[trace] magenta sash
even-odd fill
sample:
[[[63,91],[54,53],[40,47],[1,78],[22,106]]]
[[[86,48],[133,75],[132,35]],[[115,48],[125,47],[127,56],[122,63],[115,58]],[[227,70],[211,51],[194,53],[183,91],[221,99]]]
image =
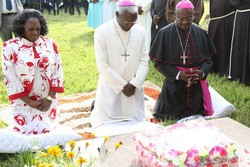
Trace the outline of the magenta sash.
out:
[[[206,116],[209,116],[213,115],[214,111],[212,107],[212,102],[210,94],[208,87],[208,84],[206,80],[202,79],[200,79],[200,83],[202,88],[203,96],[203,103],[204,111]],[[189,70],[190,70],[191,68],[190,68],[182,67],[177,67],[180,71]],[[200,69],[197,67],[195,67],[191,69],[194,69],[195,70]]]

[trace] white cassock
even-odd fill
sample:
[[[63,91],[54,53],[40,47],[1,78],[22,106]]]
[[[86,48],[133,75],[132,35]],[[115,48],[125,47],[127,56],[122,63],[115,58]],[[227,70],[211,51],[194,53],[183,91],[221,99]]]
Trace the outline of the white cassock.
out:
[[[150,11],[152,0],[135,0],[135,2],[137,6],[141,6],[143,11],[144,12],[140,15],[138,15],[138,21],[137,19],[138,24],[145,28],[145,30],[146,38],[145,36],[146,48],[147,52],[149,52],[151,39],[151,28],[152,20],[151,16]]]
[[[115,13],[118,9],[118,5],[119,1],[113,0],[105,0],[103,6],[103,23],[104,23],[113,19],[114,17],[115,19]]]
[[[115,19],[103,24],[95,30],[94,41],[96,60],[98,70],[100,74],[99,76],[94,109],[91,114],[90,119],[91,125],[94,127],[106,123],[115,122],[125,120],[129,120],[144,121],[145,114],[144,107],[144,96],[143,85],[149,69],[148,62],[149,57],[146,52],[145,43],[145,30],[139,25],[135,25],[127,32],[120,27],[115,18]],[[124,86],[128,83],[133,84],[136,88],[135,94],[129,97],[125,96],[122,91]],[[130,56],[122,56],[125,52],[123,42],[127,51]],[[121,38],[123,40],[122,44]]]

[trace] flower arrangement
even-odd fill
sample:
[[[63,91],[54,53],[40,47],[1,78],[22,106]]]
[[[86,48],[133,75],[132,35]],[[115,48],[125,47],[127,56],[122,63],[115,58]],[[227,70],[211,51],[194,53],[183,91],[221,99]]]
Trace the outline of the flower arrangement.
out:
[[[234,167],[238,166],[239,162],[239,151],[238,144],[229,138],[218,129],[205,121],[196,120],[188,122],[181,123],[169,126],[170,127],[159,128],[153,131],[143,132],[134,136],[134,140],[136,144],[136,148],[134,152],[134,156],[133,165],[139,167],[147,166],[148,167],[166,167],[164,166],[173,167]]]
[[[136,146],[134,165],[140,167],[148,165],[150,167],[162,167],[167,165],[169,167],[234,167],[238,166],[238,159],[236,151],[237,151],[237,145],[233,143],[231,143],[227,145],[219,145],[215,146],[211,149],[207,149],[205,148],[200,150],[200,151],[194,147],[187,151],[188,152],[179,151],[172,149],[164,154],[160,155],[156,153],[154,149],[140,145]]]
[[[102,150],[103,147],[101,147],[97,146],[97,149],[92,149],[95,147],[91,147],[91,143],[94,144],[95,135],[91,132],[91,140],[81,141],[84,142],[77,146],[77,142],[75,141],[71,141],[64,147],[58,145],[54,146],[51,146],[46,149],[44,149],[36,151],[35,155],[35,159],[34,163],[31,167],[94,167],[99,166],[99,162],[106,157],[111,153],[108,149]],[[121,141],[117,143],[115,143],[113,152],[119,149],[123,143]],[[107,136],[102,137],[102,142],[101,144],[103,145],[108,141],[111,139]],[[29,167],[27,164],[26,167]]]

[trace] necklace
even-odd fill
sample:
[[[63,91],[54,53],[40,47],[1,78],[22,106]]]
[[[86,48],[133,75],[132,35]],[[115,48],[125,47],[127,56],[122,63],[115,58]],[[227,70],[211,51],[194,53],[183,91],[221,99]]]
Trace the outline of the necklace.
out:
[[[117,32],[119,37],[124,49],[125,53],[120,55],[125,57],[125,61],[127,61],[127,56],[130,56],[130,54],[127,54],[127,49],[130,37],[130,32],[129,30],[129,34],[126,46],[125,48],[125,45],[122,39],[117,27],[116,26],[114,20],[113,23]]]
[[[178,36],[182,50],[183,54],[182,53],[181,59],[183,59],[183,64],[186,64],[186,58],[188,58],[188,56],[186,56],[186,51],[187,45],[189,38],[191,30],[191,25],[188,33],[188,36],[185,43],[185,48],[183,48],[183,46],[179,32],[177,26],[175,22],[175,26]]]

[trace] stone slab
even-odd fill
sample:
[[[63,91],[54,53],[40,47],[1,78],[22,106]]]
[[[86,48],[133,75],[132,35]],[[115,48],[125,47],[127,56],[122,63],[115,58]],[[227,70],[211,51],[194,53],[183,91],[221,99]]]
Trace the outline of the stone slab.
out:
[[[101,164],[102,167],[110,167],[114,165],[115,164],[119,164],[119,167],[131,167],[132,162],[133,158],[133,152],[135,149],[135,144],[133,141],[133,133],[130,133],[121,135],[111,137],[109,144],[107,144],[108,149],[113,147],[112,143],[113,144],[122,141],[123,143],[122,148],[112,153],[112,155],[108,156]],[[234,140],[240,144],[244,149],[249,150],[250,150],[250,128],[247,127],[230,118],[226,117],[225,118],[221,118],[212,120],[210,120],[210,122],[221,130],[230,138]]]

